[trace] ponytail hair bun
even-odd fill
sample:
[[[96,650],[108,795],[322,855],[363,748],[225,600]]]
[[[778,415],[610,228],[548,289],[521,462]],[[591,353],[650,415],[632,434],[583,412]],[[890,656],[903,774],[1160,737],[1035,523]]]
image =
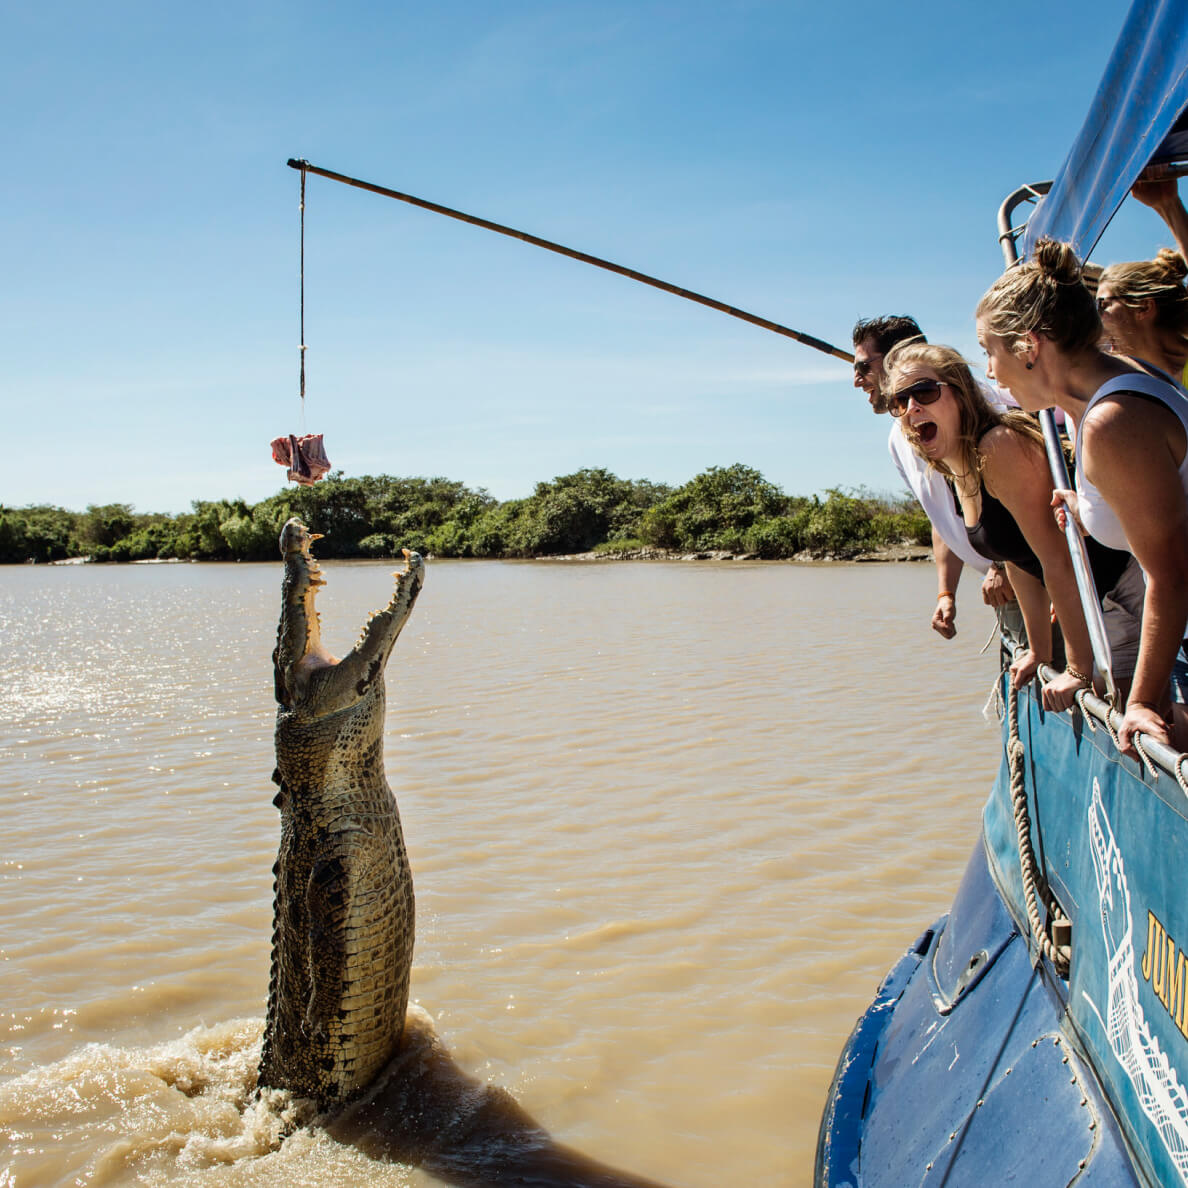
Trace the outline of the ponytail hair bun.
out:
[[[1032,257],[1042,275],[1049,277],[1058,284],[1073,284],[1081,282],[1081,264],[1071,246],[1048,237],[1043,237],[1036,243]]]
[[[1181,283],[1188,275],[1188,263],[1180,253],[1169,248],[1161,248],[1154,259],[1161,268],[1170,283]]]
[[[1073,354],[1096,349],[1102,334],[1102,327],[1094,296],[1084,282],[1081,263],[1071,246],[1044,236],[1036,243],[1029,259],[1010,268],[984,293],[975,313],[991,333],[1002,338],[1013,353],[1020,354],[1026,350],[1030,335],[1043,335],[1066,353]]]

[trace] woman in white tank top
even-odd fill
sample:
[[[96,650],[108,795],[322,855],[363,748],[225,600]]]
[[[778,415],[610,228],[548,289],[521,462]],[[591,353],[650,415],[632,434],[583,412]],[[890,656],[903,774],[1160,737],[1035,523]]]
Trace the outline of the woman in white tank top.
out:
[[[1098,427],[1111,413],[1095,414],[1095,410],[1105,402],[1107,408],[1121,408],[1112,415],[1132,417],[1143,401],[1151,401],[1164,406],[1179,420],[1188,440],[1188,399],[1169,382],[1152,375],[1127,373],[1109,380],[1100,386],[1087,403],[1080,419],[1082,445],[1086,440],[1085,433],[1094,434],[1088,426]],[[1077,517],[1086,532],[1111,548],[1130,548],[1128,538],[1121,522],[1109,503],[1089,477],[1085,467],[1085,448],[1077,450],[1075,480]],[[1188,492],[1188,449],[1185,449],[1177,468],[1183,488]],[[1172,457],[1174,462],[1178,451],[1172,446]],[[1166,420],[1160,413],[1157,419]]]
[[[1138,659],[1119,734],[1124,753],[1135,755],[1132,739],[1135,730],[1171,743],[1169,677],[1188,622],[1188,409],[1178,389],[1101,350],[1102,326],[1094,298],[1080,281],[1080,264],[1069,246],[1041,238],[1030,261],[1009,270],[985,293],[976,311],[979,340],[989,356],[988,372],[1030,412],[1057,405],[1078,424],[1078,507],[1085,529],[1108,546],[1129,548],[1142,566],[1147,582]]]

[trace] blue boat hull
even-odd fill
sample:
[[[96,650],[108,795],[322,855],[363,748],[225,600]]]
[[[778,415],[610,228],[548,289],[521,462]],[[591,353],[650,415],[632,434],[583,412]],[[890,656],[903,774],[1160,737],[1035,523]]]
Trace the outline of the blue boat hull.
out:
[[[1071,921],[1072,968],[1066,979],[1040,951],[1028,924],[1004,728],[1004,760],[983,816],[983,829],[949,914],[928,930],[891,971],[845,1046],[825,1108],[817,1157],[816,1184],[833,1188],[887,1188],[918,1184],[1159,1185],[1188,1183],[1188,1103],[1178,1070],[1188,1068],[1185,1008],[1188,962],[1179,945],[1188,939],[1188,906],[1177,893],[1188,865],[1188,795],[1166,772],[1157,778],[1117,753],[1107,733],[1080,714],[1045,714],[1029,691],[1019,698],[1019,729],[1032,843],[1050,888]]]

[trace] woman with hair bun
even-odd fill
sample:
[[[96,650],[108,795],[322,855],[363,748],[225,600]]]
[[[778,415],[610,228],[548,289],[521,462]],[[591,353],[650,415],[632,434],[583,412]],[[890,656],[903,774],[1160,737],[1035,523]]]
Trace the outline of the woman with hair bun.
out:
[[[988,356],[988,373],[1011,391],[1022,407],[1032,412],[1056,405],[1078,425],[1076,492],[1055,492],[1052,504],[1068,503],[1088,534],[1109,547],[1130,549],[1142,567],[1147,584],[1138,657],[1119,733],[1123,753],[1135,755],[1132,737],[1136,730],[1169,744],[1171,735],[1169,680],[1188,620],[1188,403],[1176,387],[1101,349],[1102,325],[1095,300],[1080,280],[1080,263],[1069,246],[1046,238],[1036,244],[1032,260],[1009,269],[984,295],[976,310],[978,339]]]
[[[1177,380],[1181,380],[1188,357],[1188,289],[1184,285],[1188,264],[1179,252],[1164,248],[1151,260],[1113,264],[1102,270],[1097,290],[1097,305],[1108,342],[1113,352],[1153,364]]]
[[[971,544],[985,557],[1005,564],[1026,628],[1029,647],[1017,656],[1010,671],[1013,687],[1019,688],[1033,677],[1040,663],[1052,662],[1053,636],[1050,608],[1054,606],[1064,635],[1067,667],[1043,688],[1041,696],[1045,708],[1060,710],[1070,707],[1078,691],[1091,685],[1094,659],[1070,556],[1051,513],[1051,484],[1041,432],[1032,418],[1016,410],[998,411],[987,402],[963,357],[951,347],[910,342],[894,347],[885,360],[888,411],[899,420],[905,438],[930,467],[947,479]],[[1116,587],[1129,565],[1131,584],[1141,592],[1142,576],[1129,554],[1095,546],[1090,562],[1102,591]],[[1130,634],[1137,636],[1137,618],[1130,618]]]

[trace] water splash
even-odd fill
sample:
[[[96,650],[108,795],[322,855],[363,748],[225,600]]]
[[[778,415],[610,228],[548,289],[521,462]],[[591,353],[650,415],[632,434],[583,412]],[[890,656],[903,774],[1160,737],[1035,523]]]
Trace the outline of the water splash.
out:
[[[144,1049],[91,1043],[56,1063],[41,1067],[0,1086],[0,1131],[12,1155],[0,1179],[5,1188],[44,1183],[51,1167],[56,1180],[90,1185],[250,1185],[256,1188],[353,1183],[404,1187],[432,1179],[465,1188],[508,1183],[546,1188],[659,1188],[653,1182],[610,1168],[559,1144],[505,1090],[474,1079],[454,1062],[428,1014],[414,1005],[398,1055],[365,1098],[337,1116],[318,1116],[313,1103],[278,1090],[255,1091],[262,1023],[258,1018],[195,1028],[173,1041]]]

